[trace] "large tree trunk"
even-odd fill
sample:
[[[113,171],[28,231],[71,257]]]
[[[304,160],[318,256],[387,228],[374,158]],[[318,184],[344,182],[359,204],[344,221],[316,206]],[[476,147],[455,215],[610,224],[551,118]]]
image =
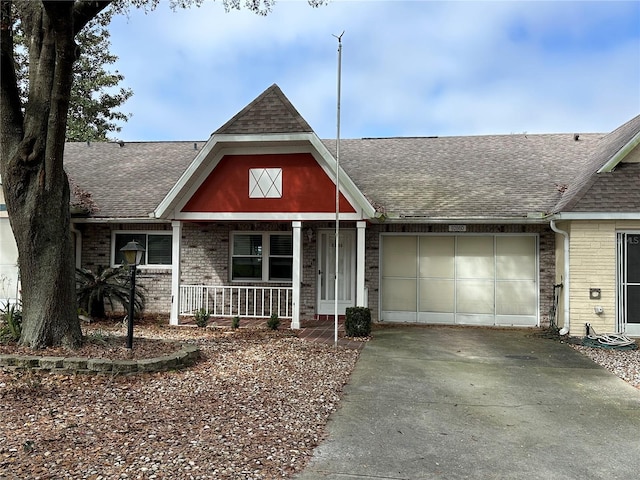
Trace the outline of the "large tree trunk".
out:
[[[73,64],[76,58],[75,34],[109,2],[28,2],[22,5],[21,19],[24,30],[29,39],[29,98],[23,115],[15,77],[11,31],[11,2],[2,0],[1,61],[1,126],[2,140],[0,166],[7,209],[18,248],[22,288],[23,324],[20,342],[33,348],[62,345],[74,348],[81,344],[82,335],[76,309],[75,274],[70,233],[69,186],[63,163],[66,122],[73,76]]]

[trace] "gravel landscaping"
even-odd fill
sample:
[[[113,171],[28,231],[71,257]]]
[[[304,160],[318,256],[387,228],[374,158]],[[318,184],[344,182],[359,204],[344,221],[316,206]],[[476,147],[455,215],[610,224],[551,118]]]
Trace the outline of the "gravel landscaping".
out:
[[[102,375],[56,375],[28,372],[0,372],[0,479],[114,479],[118,478],[225,479],[264,479],[289,478],[307,464],[314,448],[322,439],[327,418],[337,407],[342,390],[357,360],[359,351],[308,342],[298,338],[289,331],[272,332],[264,329],[243,329],[233,332],[212,329],[136,327],[136,335],[150,339],[171,338],[181,343],[198,344],[203,358],[198,364],[184,371],[124,376]],[[154,355],[155,347],[136,337],[133,355]],[[121,332],[100,328],[102,338]],[[132,355],[121,348],[106,346],[122,356]],[[85,351],[74,355],[100,350],[99,346],[90,343]]]
[[[163,325],[136,326],[133,352],[124,348],[124,328],[120,324],[84,326],[90,342],[72,355],[120,359],[145,358],[169,353],[182,345],[198,345],[202,359],[187,370],[129,375],[64,375],[25,371],[0,371],[0,480],[11,479],[267,479],[290,478],[305,467],[317,445],[322,441],[327,418],[338,406],[343,389],[358,358],[358,350],[300,340],[291,330],[270,331],[263,328],[244,328],[234,331],[218,328],[173,328]],[[570,345],[636,387],[640,389],[640,351],[606,350]],[[21,351],[14,346],[0,346],[0,354]],[[55,349],[42,353],[49,356],[61,355],[66,352]]]
[[[588,347],[580,345],[573,345],[571,346],[590,358],[595,362],[621,378],[633,386],[640,389],[640,350],[613,350]]]

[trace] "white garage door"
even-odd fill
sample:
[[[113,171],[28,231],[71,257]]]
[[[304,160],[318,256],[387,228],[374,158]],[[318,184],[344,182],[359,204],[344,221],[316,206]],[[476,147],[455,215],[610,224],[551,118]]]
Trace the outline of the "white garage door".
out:
[[[18,254],[17,249],[11,228],[9,222],[9,218],[0,218],[0,305],[4,305],[7,299],[15,300],[17,294],[18,282],[18,273],[17,262]]]
[[[382,235],[380,302],[381,300],[381,319],[385,321],[456,324],[534,326],[538,324],[537,235]]]

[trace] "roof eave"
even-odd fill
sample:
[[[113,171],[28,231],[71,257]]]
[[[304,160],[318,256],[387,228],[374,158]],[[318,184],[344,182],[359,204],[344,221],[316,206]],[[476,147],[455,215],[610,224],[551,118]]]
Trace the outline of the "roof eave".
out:
[[[383,216],[376,220],[380,222],[402,224],[545,224],[549,223],[550,216],[544,215],[540,216],[504,217],[483,216],[469,217],[437,217],[410,215],[396,216],[392,215],[388,216]]]
[[[628,142],[601,167],[596,173],[607,173],[612,171],[633,149],[640,144],[640,131],[635,134],[633,138]]]
[[[604,221],[608,220],[612,221],[621,220],[640,220],[640,212],[560,212],[551,216],[550,219],[557,220],[591,220]]]

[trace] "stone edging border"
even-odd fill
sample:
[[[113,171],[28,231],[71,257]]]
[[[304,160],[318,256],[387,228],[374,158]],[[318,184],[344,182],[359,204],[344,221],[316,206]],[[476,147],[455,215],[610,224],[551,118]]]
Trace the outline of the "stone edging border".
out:
[[[77,373],[88,374],[108,374],[115,375],[120,374],[127,375],[139,373],[154,372],[182,369],[192,365],[199,359],[200,349],[194,345],[183,345],[179,350],[171,354],[148,359],[130,360],[113,360],[106,358],[35,356],[0,354],[0,369],[14,370],[33,370],[44,371],[56,374],[73,374]]]

